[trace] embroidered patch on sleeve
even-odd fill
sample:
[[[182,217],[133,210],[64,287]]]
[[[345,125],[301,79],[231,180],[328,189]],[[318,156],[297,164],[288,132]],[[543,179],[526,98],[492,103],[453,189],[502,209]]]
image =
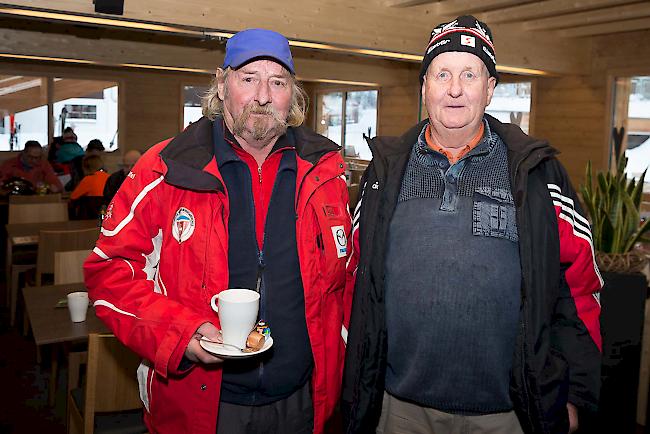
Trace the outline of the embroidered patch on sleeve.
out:
[[[331,229],[337,253],[337,258],[341,258],[347,256],[347,238],[344,226],[340,225],[331,227]]]

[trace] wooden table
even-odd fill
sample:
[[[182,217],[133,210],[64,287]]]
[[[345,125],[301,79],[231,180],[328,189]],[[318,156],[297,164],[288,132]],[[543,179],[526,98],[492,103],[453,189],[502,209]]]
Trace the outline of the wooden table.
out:
[[[31,322],[34,339],[37,346],[49,344],[61,344],[87,341],[89,333],[106,333],[110,331],[96,316],[92,305],[88,309],[86,321],[78,323],[71,322],[69,311],[67,307],[56,307],[58,301],[66,297],[69,292],[84,291],[86,287],[81,283],[72,284],[22,288],[27,313]],[[57,348],[53,348],[52,355],[52,363],[48,398],[50,405],[54,404],[56,381],[56,376],[58,368],[58,355]]]
[[[72,221],[30,223],[10,223],[5,225],[7,236],[7,249],[6,256],[5,273],[7,281],[7,306],[11,306],[11,324],[14,325],[15,315],[15,309],[18,289],[16,283],[12,281],[12,275],[11,271],[13,250],[14,246],[38,245],[38,235],[40,230],[74,230],[91,228],[97,226],[97,220],[74,220]]]

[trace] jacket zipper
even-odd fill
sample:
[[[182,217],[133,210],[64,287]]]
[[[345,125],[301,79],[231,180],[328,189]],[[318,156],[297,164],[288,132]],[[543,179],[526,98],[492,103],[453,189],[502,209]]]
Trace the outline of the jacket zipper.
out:
[[[257,248],[258,263],[257,266],[256,291],[260,296],[260,305],[259,318],[265,320],[264,316],[266,315],[266,303],[264,279],[264,271],[265,267],[264,256],[264,252],[265,230],[263,233],[262,245],[262,249],[259,248],[256,237],[254,241]],[[264,373],[264,365],[263,361],[260,361],[258,367],[257,387],[253,393],[252,402],[251,404],[255,404],[257,396],[257,391],[261,386]],[[256,215],[254,197],[253,199],[253,226],[255,229],[255,235],[257,230],[256,221]],[[262,179],[262,167],[258,165],[258,180],[261,189]],[[264,225],[266,225],[266,221],[264,221]],[[269,209],[270,207],[270,200],[269,202]],[[273,191],[271,195],[272,198]]]
[[[527,347],[527,336],[526,313],[527,310],[526,283],[524,278],[521,291],[522,307],[522,313],[521,326],[522,334],[521,369],[523,394],[526,407],[526,415],[530,428],[535,430],[536,428],[532,415],[532,408],[531,394],[528,386],[526,357]],[[534,157],[536,161],[532,161],[527,170],[537,165],[543,156],[540,152],[533,151],[532,153],[519,160],[516,165],[513,173],[512,188],[516,188],[516,181],[523,163],[528,159]],[[521,201],[521,210],[523,211],[526,194],[525,185],[522,185],[523,189],[523,195]],[[524,217],[522,213],[521,220],[523,221]],[[522,182],[527,179],[527,176]]]

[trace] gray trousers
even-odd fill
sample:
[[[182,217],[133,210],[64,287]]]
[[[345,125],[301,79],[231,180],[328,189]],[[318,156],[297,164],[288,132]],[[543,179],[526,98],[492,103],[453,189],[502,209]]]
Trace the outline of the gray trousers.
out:
[[[484,415],[472,416],[455,415],[403,401],[389,394],[384,392],[381,417],[376,432],[378,434],[524,434],[514,411]]]
[[[303,387],[285,399],[267,405],[255,406],[248,406],[232,404],[224,402],[220,402],[217,426],[217,434],[311,434],[313,430],[313,407],[310,390],[310,381]]]

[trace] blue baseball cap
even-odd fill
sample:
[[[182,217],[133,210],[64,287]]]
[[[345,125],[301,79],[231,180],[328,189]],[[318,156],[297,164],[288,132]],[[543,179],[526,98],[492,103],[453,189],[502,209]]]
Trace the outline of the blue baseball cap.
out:
[[[223,68],[229,67],[236,69],[256,58],[270,58],[277,61],[295,75],[295,70],[291,53],[288,41],[284,36],[276,32],[264,29],[247,29],[237,33],[228,40],[226,44],[226,52],[223,65]]]

